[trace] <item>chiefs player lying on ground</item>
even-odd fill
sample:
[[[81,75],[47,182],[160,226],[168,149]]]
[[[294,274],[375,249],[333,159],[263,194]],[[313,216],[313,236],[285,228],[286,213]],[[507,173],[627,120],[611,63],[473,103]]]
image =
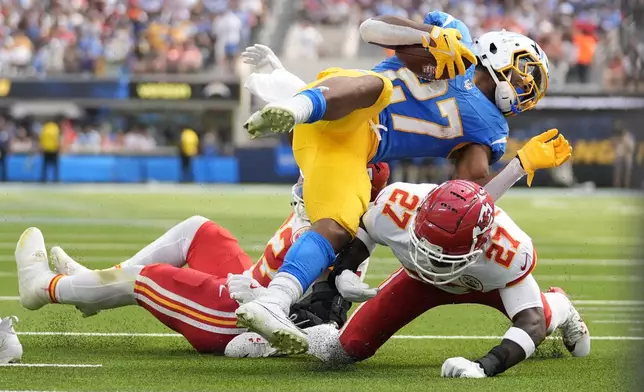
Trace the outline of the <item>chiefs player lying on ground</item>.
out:
[[[49,268],[44,239],[41,232],[35,228],[28,229],[20,238],[15,253],[18,270],[20,301],[25,308],[34,310],[51,303],[74,305],[88,317],[102,310],[131,305],[141,305],[168,327],[182,334],[197,351],[209,353],[224,353],[233,356],[267,356],[275,353],[259,335],[249,333],[232,340],[246,330],[236,326],[235,310],[238,306],[237,300],[250,301],[267,286],[282,263],[284,256],[296,238],[310,227],[301,196],[302,183],[293,186],[294,211],[269,241],[261,258],[255,265],[230,232],[204,217],[195,216],[181,222],[128,260],[111,269],[96,271],[89,270],[73,260],[59,247],[52,248],[51,255],[58,274],[54,274]],[[302,327],[332,322],[341,327],[351,305],[330,289],[326,278],[315,285],[311,296],[291,307],[291,317]],[[389,175],[388,164],[380,163],[367,166],[372,182],[372,199],[386,186]],[[229,295],[229,287],[238,293],[237,297]],[[363,262],[363,272],[368,264]]]
[[[518,227],[504,211],[495,206],[489,194],[475,183],[464,181],[450,181],[440,185],[395,183],[385,188],[363,217],[362,226],[366,233],[338,256],[331,278],[345,298],[357,302],[368,300],[355,311],[341,330],[323,325],[306,329],[310,353],[325,361],[352,362],[369,358],[398,330],[428,310],[442,305],[472,303],[490,306],[504,313],[513,323],[501,342],[486,355],[474,362],[461,357],[447,359],[442,366],[442,376],[479,378],[499,374],[530,356],[544,339],[556,329],[561,329],[565,346],[575,356],[584,356],[590,353],[590,337],[587,327],[563,291],[555,288],[543,294],[531,273],[536,265],[537,256],[530,237]],[[377,295],[351,271],[372,252],[376,244],[389,246],[403,266],[381,284]]]

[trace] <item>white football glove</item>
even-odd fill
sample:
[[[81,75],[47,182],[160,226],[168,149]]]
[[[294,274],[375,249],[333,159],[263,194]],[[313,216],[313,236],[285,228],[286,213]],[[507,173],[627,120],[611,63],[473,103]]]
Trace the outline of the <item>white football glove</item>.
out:
[[[255,44],[255,45],[248,47],[241,53],[241,57],[244,63],[252,65],[255,67],[254,72],[261,73],[270,73],[277,69],[282,69],[284,68],[281,62],[271,49],[267,46],[259,44]]]
[[[485,378],[486,376],[483,370],[479,364],[462,357],[454,357],[446,360],[443,364],[441,370],[441,377],[462,378]]]
[[[301,90],[306,87],[306,83],[296,76],[285,69],[281,62],[269,47],[258,44],[247,48],[241,55],[243,62],[254,66],[254,70],[247,78],[243,87],[253,95],[268,103],[275,102],[291,98]]]
[[[350,302],[364,302],[376,296],[379,292],[379,288],[372,288],[367,284],[361,281],[360,277],[350,270],[344,270],[335,280],[336,287],[343,298]]]
[[[262,286],[251,276],[250,271],[246,271],[242,274],[228,274],[227,280],[226,284],[231,298],[242,304],[253,301],[259,297],[266,289]]]

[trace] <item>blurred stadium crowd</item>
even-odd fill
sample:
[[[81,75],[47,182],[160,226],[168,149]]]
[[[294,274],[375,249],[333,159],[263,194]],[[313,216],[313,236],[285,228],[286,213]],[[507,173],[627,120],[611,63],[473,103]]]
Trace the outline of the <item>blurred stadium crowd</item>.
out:
[[[11,153],[36,153],[42,149],[42,134],[52,129],[59,137],[60,141],[56,147],[63,153],[69,152],[87,154],[120,152],[125,153],[148,154],[159,152],[159,148],[164,146],[175,148],[180,142],[180,135],[187,127],[162,127],[139,123],[135,123],[130,126],[120,126],[106,121],[92,122],[82,119],[74,120],[62,117],[42,120],[34,118],[16,119],[0,114],[0,155],[5,155]],[[231,146],[222,134],[218,129],[209,129],[201,132],[200,153],[207,155],[223,155],[231,153]]]
[[[361,49],[370,49],[364,58],[377,60],[388,54],[381,49],[361,42],[357,33],[360,22],[373,15],[396,15],[421,22],[425,13],[438,9],[449,13],[469,26],[474,38],[487,30],[507,29],[529,35],[541,44],[549,56],[551,86],[583,85],[596,91],[644,91],[644,0],[0,0],[0,76],[6,78],[35,76],[41,78],[82,74],[87,77],[151,74],[181,74],[226,75],[237,71],[238,55],[246,45],[260,41],[261,29],[270,25],[285,32],[278,55],[297,60],[315,60],[321,57],[363,56]],[[210,113],[200,118],[221,118],[217,126],[205,125],[196,116],[190,121],[159,120],[154,124],[144,121],[136,114],[126,121],[113,115],[94,116],[88,111],[79,118],[11,118],[6,110],[0,109],[0,159],[12,153],[36,153],[44,150],[42,144],[43,130],[55,129],[60,139],[55,148],[62,153],[146,153],[180,147],[184,136],[194,133],[199,147],[198,153],[207,155],[232,154],[231,125],[222,126],[224,116]],[[403,162],[396,168],[395,177],[418,180],[448,176],[449,164],[442,160],[429,159]],[[281,2],[282,7],[293,6],[295,18],[271,14],[271,6]],[[170,110],[167,117],[178,115]]]
[[[607,89],[633,87],[644,78],[644,40],[628,28],[633,26],[634,17],[623,12],[625,1],[615,0],[303,0],[302,12],[306,28],[310,28],[309,20],[322,25],[340,25],[356,19],[362,21],[374,15],[393,15],[412,19],[421,22],[426,13],[433,10],[442,10],[463,21],[470,29],[473,37],[479,36],[484,32],[503,28],[528,35],[540,43],[549,56],[551,67],[551,78],[553,83],[600,83]],[[323,45],[318,44],[321,54],[325,54]]]
[[[267,13],[265,0],[0,0],[0,73],[7,75],[19,73],[28,74],[86,73],[100,75],[119,73],[178,73],[217,69],[230,72],[234,69],[233,62],[242,47],[254,40]],[[397,15],[421,21],[426,12],[436,9],[443,10],[464,21],[475,37],[485,31],[503,28],[524,33],[538,40],[547,52],[551,62],[551,76],[554,83],[574,82],[585,83],[601,81],[606,88],[634,87],[640,79],[644,79],[644,42],[628,29],[634,16],[623,14],[623,0],[301,0],[302,23],[294,23],[295,39],[288,42],[285,52],[304,57],[338,54],[324,45],[324,35],[315,26],[357,23],[375,14]]]
[[[217,65],[224,70],[231,70],[229,60],[236,56],[242,42],[248,42],[260,24],[264,11],[264,0],[33,0],[0,0],[0,75],[27,74],[87,73],[97,75],[120,73],[171,73],[194,72]]]

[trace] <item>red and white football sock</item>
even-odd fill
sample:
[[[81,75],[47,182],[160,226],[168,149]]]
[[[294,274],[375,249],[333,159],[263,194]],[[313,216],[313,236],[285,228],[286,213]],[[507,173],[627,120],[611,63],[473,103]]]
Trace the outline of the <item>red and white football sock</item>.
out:
[[[122,268],[91,271],[72,276],[56,275],[49,284],[50,299],[55,303],[75,305],[82,309],[102,310],[137,304],[134,293],[135,281],[143,267],[137,266]]]
[[[570,301],[564,294],[556,292],[547,292],[543,294],[546,299],[551,310],[551,319],[550,324],[547,329],[547,335],[551,334],[562,324],[567,320],[570,315]]]
[[[167,264],[177,267],[183,267],[186,263],[187,254],[193,239],[199,228],[209,220],[200,216],[193,216],[174,226],[155,241],[148,245],[131,258],[114,267],[121,268],[132,266],[143,266],[160,263]]]

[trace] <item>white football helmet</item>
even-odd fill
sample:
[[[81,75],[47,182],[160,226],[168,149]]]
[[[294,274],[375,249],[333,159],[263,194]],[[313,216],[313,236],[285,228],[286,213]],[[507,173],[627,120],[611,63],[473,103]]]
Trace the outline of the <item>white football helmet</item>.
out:
[[[548,86],[548,58],[540,46],[533,40],[521,34],[504,30],[485,33],[475,41],[472,49],[482,65],[486,67],[496,84],[495,97],[496,106],[508,117],[532,109],[545,94]]]
[[[297,183],[292,187],[292,197],[291,206],[293,207],[295,215],[301,219],[307,221],[309,220],[305,207],[303,197],[303,178],[300,176]]]

